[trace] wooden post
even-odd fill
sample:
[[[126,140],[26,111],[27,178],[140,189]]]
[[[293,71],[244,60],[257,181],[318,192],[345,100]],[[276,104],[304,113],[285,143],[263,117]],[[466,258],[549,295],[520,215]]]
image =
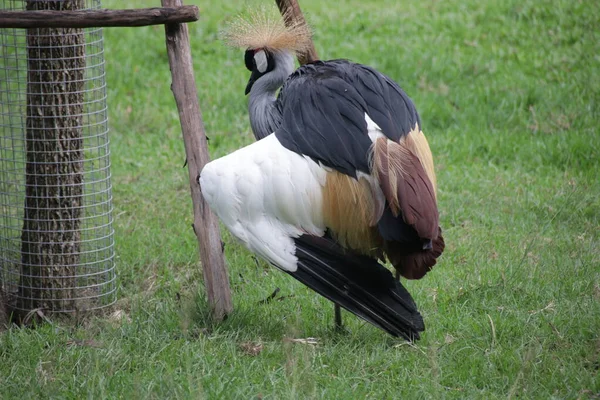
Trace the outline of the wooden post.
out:
[[[186,24],[165,24],[167,50],[172,76],[172,90],[177,104],[186,152],[194,213],[194,228],[198,241],[208,301],[215,319],[221,320],[233,310],[227,271],[224,260],[218,221],[216,217],[210,210],[202,196],[198,180],[200,172],[209,159],[206,137],[199,104],[197,90],[194,76],[188,30]],[[161,0],[163,7],[177,7],[182,5],[182,0]]]
[[[285,19],[285,23],[288,25],[296,21],[301,22],[305,22],[304,17],[297,0],[276,0],[276,3],[282,15]],[[298,56],[298,59],[301,65],[318,60],[318,56],[316,50],[314,46],[311,41],[311,45],[307,52]]]

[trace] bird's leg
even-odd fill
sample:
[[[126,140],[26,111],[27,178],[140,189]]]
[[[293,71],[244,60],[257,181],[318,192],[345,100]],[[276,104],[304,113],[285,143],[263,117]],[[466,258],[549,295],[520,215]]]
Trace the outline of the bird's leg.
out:
[[[335,303],[334,304],[335,323],[335,327],[337,330],[341,330],[343,328],[342,323],[341,309],[339,305]]]
[[[395,277],[396,281],[398,281],[399,283],[400,279],[400,274],[399,270],[396,269],[395,273]]]

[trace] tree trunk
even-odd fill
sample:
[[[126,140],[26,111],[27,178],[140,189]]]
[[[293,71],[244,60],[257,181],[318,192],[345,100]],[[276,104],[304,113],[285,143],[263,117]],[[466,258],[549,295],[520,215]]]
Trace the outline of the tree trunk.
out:
[[[26,187],[22,236],[22,270],[19,287],[20,309],[42,309],[50,311],[71,310],[75,308],[73,304],[76,268],[80,261],[80,252],[83,182],[83,141],[82,136],[84,92],[85,38],[83,29],[63,28],[27,29],[28,72],[27,99],[26,146]],[[51,1],[27,0],[26,10],[74,10],[84,8],[85,0],[71,0]]]

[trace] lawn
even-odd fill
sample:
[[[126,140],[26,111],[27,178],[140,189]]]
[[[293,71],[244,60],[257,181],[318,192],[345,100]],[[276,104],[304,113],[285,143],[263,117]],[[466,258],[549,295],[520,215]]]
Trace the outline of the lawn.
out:
[[[428,329],[413,346],[392,337],[344,312],[345,333],[333,330],[333,306],[286,275],[256,260],[223,230],[235,311],[225,322],[216,325],[208,320],[196,242],[192,229],[191,201],[177,110],[170,89],[171,81],[162,27],[105,29],[105,36],[119,296],[116,306],[104,314],[78,322],[55,321],[32,329],[11,328],[0,334],[0,399],[55,398],[360,399],[443,398],[600,399],[600,97],[600,2],[585,0],[423,0],[338,1],[299,0],[315,33],[314,40],[320,58],[346,58],[376,67],[399,82],[417,104],[436,161],[441,215],[447,247],[437,266],[423,280],[406,282],[423,315]],[[219,157],[253,141],[243,92],[249,75],[243,64],[243,51],[224,47],[217,34],[227,20],[246,7],[272,3],[259,0],[203,1],[186,1],[200,6],[202,20],[190,25],[195,74],[212,157]],[[107,8],[157,6],[160,1],[103,1]],[[278,300],[260,303],[279,287]],[[317,345],[292,341],[312,337]]]

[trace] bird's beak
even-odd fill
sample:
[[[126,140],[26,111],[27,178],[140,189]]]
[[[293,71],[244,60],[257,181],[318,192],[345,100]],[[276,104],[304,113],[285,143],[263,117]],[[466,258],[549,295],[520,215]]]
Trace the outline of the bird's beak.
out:
[[[248,95],[250,92],[252,87],[258,78],[262,75],[258,70],[254,69],[248,82],[247,86],[245,90],[245,95]]]

